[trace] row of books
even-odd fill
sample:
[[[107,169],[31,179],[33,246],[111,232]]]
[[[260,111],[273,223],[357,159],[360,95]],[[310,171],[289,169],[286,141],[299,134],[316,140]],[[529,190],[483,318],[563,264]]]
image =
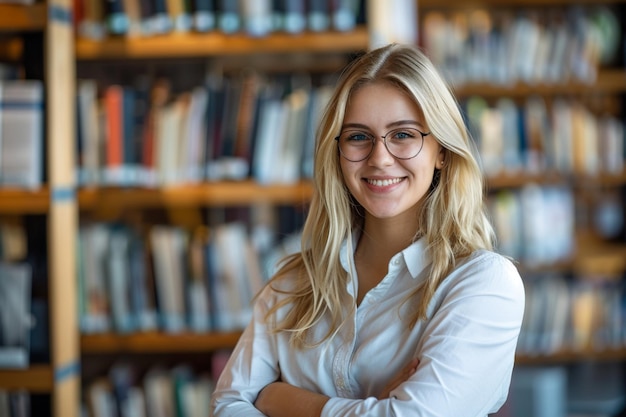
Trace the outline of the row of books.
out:
[[[114,331],[124,333],[156,330],[172,333],[184,331],[202,332],[240,330],[246,326],[251,316],[251,299],[261,288],[265,280],[264,271],[259,252],[255,249],[243,223],[233,222],[217,226],[208,233],[204,228],[192,234],[176,226],[152,226],[144,237],[138,231],[126,226],[97,223],[81,226],[79,233],[79,306],[80,328],[83,333],[94,333]]]
[[[548,355],[562,351],[583,352],[622,349],[626,346],[626,314],[624,310],[624,302],[626,298],[626,289],[621,279],[599,276],[580,276],[570,279],[557,274],[525,279],[526,301],[526,308],[517,350],[520,354],[535,355]]]
[[[529,184],[515,190],[503,190],[488,196],[487,205],[496,230],[498,251],[519,261],[526,267],[540,267],[570,260],[574,254],[575,246],[575,208],[573,192],[570,188],[555,186],[541,186],[534,184]]]
[[[211,80],[188,91],[177,93],[173,91],[168,80],[160,79],[139,86],[111,85],[99,88],[95,80],[80,80],[78,87],[78,139],[79,180],[80,184],[99,184],[157,186],[213,180],[254,178],[261,183],[290,183],[312,176],[314,132],[322,110],[328,101],[331,86],[311,86],[309,77],[292,76],[289,81],[268,80],[256,73],[250,72],[243,75]]]
[[[107,34],[130,36],[149,36],[172,32],[206,32],[215,30],[227,34],[243,32],[251,36],[264,36],[272,32],[300,33],[306,30],[319,32],[328,30],[349,31],[364,20],[365,0],[176,0],[109,0],[105,2],[94,0],[75,0],[75,22],[79,35],[93,39],[103,39]]]
[[[26,391],[14,391],[0,390],[0,416],[7,417],[31,417],[31,401],[30,394]]]
[[[0,186],[19,187],[34,189],[40,187],[44,179],[43,163],[44,129],[44,89],[41,81],[33,80],[0,80]]]
[[[458,86],[468,82],[487,82],[494,84],[512,85],[518,82],[533,83],[561,83],[573,80],[590,83],[595,81],[599,65],[611,63],[617,58],[622,32],[617,10],[601,5],[583,7],[555,8],[542,7],[518,9],[505,9],[501,8],[485,9],[481,8],[452,11],[429,11],[423,16],[422,42],[432,59],[453,85]]]
[[[89,417],[130,416],[139,417],[155,416],[164,417],[205,417],[211,415],[210,404],[215,382],[227,357],[227,353],[218,352],[212,354],[211,363],[212,369],[197,369],[186,363],[177,364],[172,366],[154,365],[145,371],[127,362],[117,362],[109,369],[107,374],[87,383],[83,391],[82,416]]]
[[[483,170],[488,177],[502,173],[516,174],[525,172],[534,173],[553,172],[591,176],[602,174],[620,175],[624,169],[624,123],[622,119],[610,114],[595,114],[578,100],[556,97],[549,105],[544,98],[535,95],[529,97],[520,104],[507,97],[498,98],[494,104],[479,96],[472,96],[461,103],[467,116],[469,128],[478,145]]]

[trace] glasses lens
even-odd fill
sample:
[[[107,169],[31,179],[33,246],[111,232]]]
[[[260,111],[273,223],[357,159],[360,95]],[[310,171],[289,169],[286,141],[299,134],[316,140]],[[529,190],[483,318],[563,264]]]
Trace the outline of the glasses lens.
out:
[[[341,133],[338,139],[340,151],[344,158],[351,161],[356,162],[363,160],[369,156],[373,147],[374,140],[372,135],[361,131],[348,130]]]
[[[394,156],[399,159],[409,159],[413,158],[419,154],[423,146],[423,135],[419,130],[411,128],[399,128],[388,132],[384,137],[386,149]],[[342,156],[348,160],[355,162],[361,161],[367,158],[370,154],[373,148],[375,141],[373,136],[367,132],[351,130],[348,130],[341,133],[338,139],[339,147]]]
[[[419,154],[423,145],[423,135],[419,130],[411,128],[402,128],[400,129],[396,129],[389,132],[385,136],[385,143],[388,150],[392,155],[399,159],[409,159],[413,158]]]

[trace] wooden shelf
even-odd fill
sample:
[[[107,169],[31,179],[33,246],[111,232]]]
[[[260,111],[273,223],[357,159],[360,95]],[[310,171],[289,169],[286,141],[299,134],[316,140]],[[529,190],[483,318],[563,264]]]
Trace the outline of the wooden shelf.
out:
[[[126,335],[108,334],[82,335],[80,341],[82,354],[125,353],[178,353],[195,352],[199,353],[208,352],[224,349],[234,348],[242,332],[194,334],[194,333],[167,334],[156,332]]]
[[[310,183],[304,182],[292,185],[274,185],[262,186],[252,181],[203,183],[202,184],[160,188],[92,188],[80,190],[78,194],[79,208],[84,211],[99,209],[122,208],[173,208],[211,206],[226,206],[249,205],[257,203],[290,204],[301,204],[310,200],[312,193],[312,187]]]
[[[626,347],[624,348],[613,348],[598,350],[586,350],[580,351],[566,350],[546,355],[536,355],[518,354],[516,357],[516,365],[552,365],[561,363],[563,364],[590,361],[621,361],[626,359]]]
[[[539,6],[543,7],[558,6],[566,6],[575,4],[582,5],[613,4],[625,4],[626,0],[578,0],[574,2],[571,0],[419,0],[419,4],[420,10],[436,8],[460,8],[487,7],[520,7]]]
[[[47,15],[46,3],[36,3],[32,5],[6,4],[0,4],[0,32],[25,31],[38,31],[46,29]]]
[[[48,393],[52,391],[53,387],[53,372],[51,367],[42,365],[38,365],[22,370],[16,370],[0,369],[0,389],[5,390],[24,390],[41,393]]]
[[[497,175],[491,175],[486,178],[487,190],[494,191],[499,189],[518,188],[531,183],[544,185],[555,184],[567,184],[571,186],[595,188],[596,187],[618,187],[626,184],[626,171],[619,174],[578,175],[564,174],[553,172],[546,172],[534,174],[526,173],[512,173],[504,172]]]
[[[613,94],[626,92],[626,70],[622,69],[606,69],[599,72],[596,82],[591,84],[587,84],[579,82],[572,82],[560,84],[531,84],[517,83],[511,86],[499,86],[489,83],[469,83],[465,85],[454,88],[455,94],[461,97],[465,97],[475,95],[486,97],[499,97],[503,96],[516,97],[524,97],[535,94],[547,96],[564,95],[570,96],[575,95],[609,93]]]
[[[48,212],[50,205],[50,196],[47,188],[33,191],[7,188],[0,188],[0,214],[42,214]]]
[[[241,34],[228,35],[219,32],[170,34],[166,35],[146,37],[111,37],[101,41],[80,38],[76,40],[76,56],[78,60],[159,58],[164,57],[175,58],[188,57],[274,54],[349,53],[366,49],[369,41],[368,31],[361,27],[349,32],[338,32],[334,31],[318,33],[307,32],[296,34],[277,33],[257,38]]]

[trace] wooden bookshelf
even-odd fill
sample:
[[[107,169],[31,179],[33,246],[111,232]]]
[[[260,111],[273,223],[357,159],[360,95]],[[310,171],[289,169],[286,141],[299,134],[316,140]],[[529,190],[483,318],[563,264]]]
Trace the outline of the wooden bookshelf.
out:
[[[274,185],[264,186],[249,180],[241,181],[206,183],[157,188],[88,188],[80,190],[78,194],[79,208],[84,211],[97,209],[116,208],[173,208],[211,206],[218,207],[245,205],[260,203],[287,204],[302,204],[310,200],[312,193],[312,185],[307,182],[303,182],[291,185]]]
[[[568,6],[574,3],[572,0],[419,0],[419,5],[420,9],[441,8],[463,8],[467,9],[477,7],[522,7],[539,6],[543,7],[552,6]],[[575,3],[581,5],[614,4],[625,4],[626,0],[578,0]]]
[[[588,361],[621,361],[626,359],[626,347],[611,348],[592,350],[594,349],[587,349],[578,351],[572,350],[566,350],[544,355],[541,354],[533,355],[520,354],[516,356],[516,365],[550,365],[574,363]]]
[[[49,210],[50,204],[50,194],[48,188],[44,188],[37,190],[29,190],[6,188],[0,188],[0,214],[44,214]]]
[[[7,4],[0,4],[0,32],[29,31],[41,31],[46,27],[47,19],[47,10],[46,3],[42,2],[31,5]]]
[[[273,54],[350,53],[368,48],[369,39],[367,29],[362,27],[349,32],[326,32],[316,33],[306,32],[299,34],[276,33],[263,37],[254,38],[242,33],[230,35],[218,32],[172,34],[137,38],[125,37],[110,37],[101,41],[82,38],[76,39],[76,57],[80,60],[158,58],[166,57],[173,58],[203,56],[252,55]]]
[[[0,389],[7,390],[25,390],[36,393],[50,393],[54,387],[52,366],[36,365],[23,370],[11,370],[3,369],[0,373]]]
[[[82,354],[123,353],[185,353],[189,352],[206,353],[217,350],[233,348],[241,335],[241,332],[218,333],[218,332],[201,334],[193,333],[167,334],[158,332],[138,333],[128,335],[106,334],[82,335],[80,341]]]
[[[516,97],[526,97],[535,94],[544,96],[567,95],[567,96],[591,94],[595,95],[602,94],[614,94],[626,92],[626,70],[622,69],[604,69],[599,72],[596,82],[589,84],[574,81],[556,84],[527,84],[519,82],[509,86],[505,85],[495,85],[491,83],[470,83],[454,88],[456,94],[460,97],[465,97],[475,95],[479,95],[483,97],[499,97],[503,96]]]

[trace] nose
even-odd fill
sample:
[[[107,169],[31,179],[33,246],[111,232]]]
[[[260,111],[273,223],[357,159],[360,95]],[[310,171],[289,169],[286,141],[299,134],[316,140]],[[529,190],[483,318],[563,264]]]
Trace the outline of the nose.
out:
[[[388,150],[386,146],[384,137],[377,137],[374,142],[373,148],[368,158],[368,164],[372,166],[387,166],[392,164],[396,160],[393,156]]]

